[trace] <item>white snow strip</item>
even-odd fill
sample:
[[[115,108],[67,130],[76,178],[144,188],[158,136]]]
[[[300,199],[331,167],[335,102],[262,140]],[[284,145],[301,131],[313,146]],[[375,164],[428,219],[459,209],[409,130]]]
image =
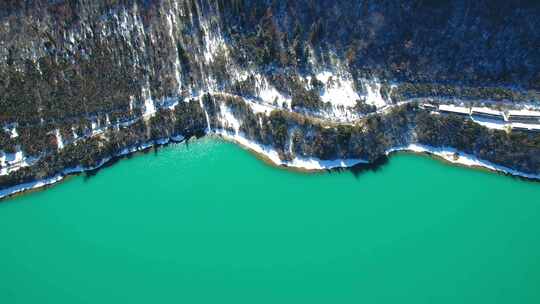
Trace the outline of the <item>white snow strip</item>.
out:
[[[514,128],[521,128],[531,130],[540,130],[540,124],[536,124],[520,123],[511,123],[510,125]]]
[[[62,180],[64,176],[60,175],[56,175],[56,176],[49,178],[37,181],[22,184],[11,187],[6,189],[0,190],[0,199],[17,193],[33,189],[41,188],[42,187],[56,183]]]
[[[452,163],[472,167],[482,167],[494,171],[532,179],[540,179],[540,174],[531,174],[518,171],[507,167],[494,164],[488,161],[483,160],[473,155],[462,153],[455,149],[450,147],[444,147],[438,148],[427,145],[417,144],[409,144],[409,145],[400,147],[392,148],[386,151],[387,155],[397,151],[409,151],[419,153],[426,153],[438,156]]]
[[[64,148],[64,144],[60,133],[59,129],[56,129],[55,132],[56,139],[57,143],[57,147],[58,149],[62,149]]]
[[[211,131],[210,118],[208,113],[205,107],[204,108],[204,104],[201,97],[200,99],[199,97],[199,101],[200,105],[204,112],[206,121],[207,123],[207,127],[206,131],[207,133]]]
[[[5,159],[6,157],[3,151],[0,151],[0,175],[4,175],[8,174],[7,169],[5,163]]]
[[[145,100],[145,111],[144,116],[150,116],[156,113],[156,109],[152,99],[148,99],[150,98],[146,99]]]
[[[250,106],[254,114],[261,113],[265,114],[269,114],[276,108],[266,105],[255,102],[251,102],[246,100]]]
[[[145,110],[144,115],[146,118],[156,113],[156,108],[153,100],[151,94],[148,83],[147,86],[142,88],[142,96],[144,100]]]
[[[475,112],[478,113],[496,115],[503,115],[503,112],[486,107],[472,107],[471,109],[471,113],[474,114]]]
[[[540,112],[538,111],[533,111],[525,109],[521,109],[523,110],[511,110],[507,113],[509,113],[509,115],[518,116],[536,116],[540,118]]]
[[[439,110],[441,111],[454,113],[461,114],[465,114],[469,115],[470,113],[470,109],[465,107],[461,107],[453,105],[439,105]]]
[[[221,119],[220,121],[225,124],[226,127],[229,127],[234,129],[236,134],[240,133],[239,132],[240,127],[241,123],[238,120],[233,114],[228,107],[221,103],[220,105]]]
[[[96,130],[98,129],[98,125],[97,121],[94,121],[94,119],[91,123],[91,127],[92,131]]]
[[[227,139],[237,143],[259,154],[263,155],[276,165],[297,168],[307,170],[321,170],[350,167],[362,163],[368,163],[367,161],[360,159],[347,159],[323,160],[313,157],[306,158],[296,157],[291,161],[285,161],[281,160],[277,151],[271,147],[260,144],[246,138],[240,134],[233,134],[230,132],[223,130],[216,130],[215,133]]]
[[[10,134],[10,138],[17,138],[19,136],[16,128],[17,128],[16,124],[13,125],[8,127],[4,127],[3,129],[8,133]]]
[[[345,168],[354,166],[360,164],[367,164],[368,162],[364,160],[360,159],[343,159],[327,160],[323,160],[316,158],[312,157],[308,158],[295,157],[291,162],[285,162],[284,164],[290,167],[294,167],[309,170],[321,170],[337,168]]]

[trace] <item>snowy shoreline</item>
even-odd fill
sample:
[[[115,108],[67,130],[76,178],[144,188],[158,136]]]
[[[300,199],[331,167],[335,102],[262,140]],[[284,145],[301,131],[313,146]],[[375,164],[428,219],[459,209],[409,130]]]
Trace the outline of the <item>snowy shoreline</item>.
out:
[[[540,180],[540,174],[532,174],[526,173],[503,166],[495,164],[485,160],[479,159],[478,157],[465,153],[463,153],[454,148],[448,147],[444,147],[438,148],[426,145],[418,144],[409,144],[409,145],[388,149],[385,155],[389,155],[395,152],[406,151],[404,152],[422,153],[436,156],[450,163],[473,168],[483,168],[495,172],[507,174],[513,176],[534,180]]]
[[[277,166],[299,169],[303,171],[319,171],[340,168],[349,168],[359,164],[370,164],[370,162],[360,159],[351,159],[321,160],[317,158],[295,158],[291,161],[284,161],[279,158],[277,151],[269,147],[264,146],[249,140],[241,136],[222,130],[214,131],[214,133],[227,140],[237,143],[242,146],[255,153],[263,156]],[[405,146],[396,147],[389,149],[384,153],[388,156],[396,152],[411,152],[421,154],[427,154],[436,156],[450,163],[464,166],[472,168],[480,168],[487,169],[493,172],[502,173],[527,179],[540,181],[540,174],[529,174],[503,166],[497,165],[490,162],[462,152],[450,147],[437,148],[426,145],[416,144],[410,144]]]
[[[288,161],[281,160],[277,151],[270,147],[259,144],[244,137],[224,130],[213,130],[212,134],[238,144],[243,147],[267,159],[275,165],[280,167],[297,169],[304,171],[312,172],[342,168],[349,168],[359,164],[371,164],[367,161],[362,159],[346,159],[324,160],[312,157],[307,158],[303,157],[296,157],[292,160]],[[513,176],[540,181],[540,174],[529,174],[483,160],[450,147],[439,148],[418,144],[409,144],[409,145],[392,148],[386,151],[387,156],[399,151],[428,154],[439,157],[453,164],[457,164],[473,168],[483,168],[495,172],[507,174]],[[66,168],[63,172],[52,177],[36,181],[25,183],[4,189],[0,190],[0,200],[20,193],[45,187],[52,185],[61,181],[67,176],[95,170],[100,168],[112,160],[121,157],[156,146],[166,145],[171,142],[181,142],[186,139],[182,136],[172,136],[174,137],[161,139],[144,143],[138,146],[127,147],[115,155],[102,160],[94,167],[86,168],[79,166],[71,168]]]
[[[368,164],[368,161],[361,159],[346,159],[324,160],[313,157],[296,157],[289,161],[281,160],[277,151],[270,147],[259,144],[242,136],[223,130],[213,130],[214,134],[218,135],[225,139],[236,143],[254,152],[263,156],[277,166],[281,166],[290,168],[294,168],[309,171],[318,171],[339,168],[346,168],[361,164]]]
[[[180,135],[176,136],[173,136],[169,138],[160,139],[144,143],[138,146],[134,146],[125,148],[121,151],[113,156],[103,159],[95,166],[87,168],[80,166],[65,169],[60,173],[54,176],[40,180],[24,183],[0,190],[0,200],[20,193],[41,188],[52,185],[61,181],[68,176],[99,169],[112,160],[118,158],[140,151],[148,149],[154,146],[159,146],[174,142],[178,143],[184,141],[184,137]]]

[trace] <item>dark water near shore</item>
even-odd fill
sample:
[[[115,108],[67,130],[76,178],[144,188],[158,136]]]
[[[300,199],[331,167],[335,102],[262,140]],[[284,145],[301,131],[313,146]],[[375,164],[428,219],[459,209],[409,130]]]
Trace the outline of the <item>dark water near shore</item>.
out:
[[[540,184],[470,169],[450,166],[427,157],[405,154],[394,155],[381,170],[356,175],[350,172],[307,174],[278,169],[265,164],[235,145],[212,139],[204,139],[187,145],[177,145],[122,161],[90,178],[76,177],[47,190],[10,199],[0,204],[0,303],[394,303],[540,303]]]

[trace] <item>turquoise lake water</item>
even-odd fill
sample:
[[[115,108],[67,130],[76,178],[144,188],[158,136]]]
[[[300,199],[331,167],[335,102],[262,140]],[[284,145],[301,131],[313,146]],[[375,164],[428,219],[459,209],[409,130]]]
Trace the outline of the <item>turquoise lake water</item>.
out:
[[[0,203],[0,303],[416,303],[540,303],[540,184],[471,169],[451,166],[428,157],[406,154],[393,155],[385,167],[356,176],[349,171],[307,174],[271,167],[236,145],[214,139],[202,139],[125,159],[91,177],[74,177],[47,190],[18,196]]]

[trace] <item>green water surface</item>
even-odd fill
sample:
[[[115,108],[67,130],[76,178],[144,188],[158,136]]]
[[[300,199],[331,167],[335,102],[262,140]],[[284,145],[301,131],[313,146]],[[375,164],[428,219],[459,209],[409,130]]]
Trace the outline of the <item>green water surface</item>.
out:
[[[90,178],[79,176],[46,190],[3,201],[0,205],[0,303],[290,303],[540,303],[540,184],[465,168],[453,167],[427,157],[405,154],[395,155],[383,169],[356,176],[349,171],[313,174],[297,173],[268,166],[237,146],[213,139],[204,139],[125,159]]]

